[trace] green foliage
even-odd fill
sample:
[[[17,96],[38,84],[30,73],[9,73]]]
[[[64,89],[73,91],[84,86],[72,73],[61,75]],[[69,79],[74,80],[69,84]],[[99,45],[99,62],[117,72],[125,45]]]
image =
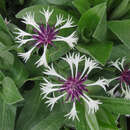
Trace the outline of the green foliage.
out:
[[[63,42],[57,42],[54,47],[49,47],[47,51],[47,59],[49,64],[53,63],[57,71],[66,76],[69,69],[62,60],[61,57],[62,56],[69,52],[80,52],[80,53],[91,57],[100,63],[104,68],[100,71],[97,70],[91,74],[88,81],[92,82],[103,76],[113,77],[117,74],[115,70],[107,65],[108,62],[112,60],[114,61],[118,58],[127,57],[127,67],[130,63],[130,0],[27,0],[10,1],[8,0],[1,0],[0,3],[0,130],[73,130],[121,130],[119,129],[125,130],[129,129],[126,124],[127,119],[125,115],[130,115],[130,101],[122,98],[110,97],[102,90],[98,86],[88,87],[89,92],[88,95],[95,100],[99,100],[103,103],[99,106],[99,110],[94,114],[88,113],[88,107],[86,103],[82,101],[77,103],[76,110],[77,108],[79,120],[72,121],[65,118],[64,115],[70,112],[71,107],[70,103],[63,104],[63,102],[57,103],[54,107],[53,111],[49,111],[45,100],[42,99],[40,88],[40,83],[44,81],[42,79],[44,76],[42,72],[46,69],[42,66],[37,69],[35,64],[41,55],[37,48],[37,50],[26,63],[16,54],[25,51],[29,49],[29,46],[17,48],[18,44],[16,41],[14,32],[16,27],[18,27],[27,32],[32,32],[32,26],[26,26],[21,22],[21,18],[26,15],[27,12],[35,13],[35,19],[38,24],[45,24],[45,18],[40,12],[43,8],[46,9],[55,10],[49,21],[50,26],[56,24],[56,16],[59,14],[63,15],[66,19],[70,16],[72,17],[74,22],[77,26],[73,28],[61,31],[60,33],[65,36],[76,30],[79,38],[78,42],[74,49],[71,49],[68,45]],[[10,23],[5,20],[5,18],[12,21]],[[80,70],[84,67],[81,63]]]

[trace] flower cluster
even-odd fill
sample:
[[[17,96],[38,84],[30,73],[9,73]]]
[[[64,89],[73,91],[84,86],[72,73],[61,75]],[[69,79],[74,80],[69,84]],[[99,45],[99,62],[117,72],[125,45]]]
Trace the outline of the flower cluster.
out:
[[[72,24],[75,22],[73,22],[71,17],[69,15],[67,19],[64,19],[63,15],[57,15],[56,18],[57,19],[55,24],[51,26],[49,24],[49,20],[52,14],[53,14],[53,10],[49,11],[49,7],[47,10],[43,9],[44,10],[39,12],[44,15],[46,23],[45,24],[38,25],[35,20],[34,17],[34,13],[28,12],[27,11],[26,16],[23,17],[23,21],[21,21],[27,25],[31,25],[33,28],[33,34],[26,32],[18,28],[16,28],[16,30],[15,34],[19,35],[16,38],[17,41],[16,42],[20,43],[18,47],[20,47],[23,45],[32,42],[34,46],[28,51],[24,53],[19,53],[18,55],[22,57],[26,63],[29,58],[30,58],[31,54],[35,48],[39,47],[43,47],[43,53],[40,59],[36,62],[37,66],[38,67],[42,65],[44,65],[46,68],[48,65],[46,58],[46,52],[48,45],[54,45],[54,42],[61,41],[66,42],[72,49],[77,43],[78,39],[76,35],[76,31],[75,31],[67,37],[65,37],[61,36],[59,31],[63,29],[65,29],[74,27],[76,26]]]
[[[109,80],[109,84],[110,83],[116,80],[117,82],[118,80],[118,82],[115,87],[113,87],[110,91],[109,89],[108,94],[110,94],[112,96],[116,96],[118,92],[118,95],[124,96],[125,99],[130,99],[130,70],[129,68],[125,68],[124,65],[126,58],[121,58],[123,59],[118,59],[114,62],[111,62],[111,65],[115,67],[120,73],[118,74],[120,75],[114,78]],[[121,91],[117,91],[118,88],[122,90]]]
[[[72,53],[71,55],[70,53],[64,58],[62,58],[63,60],[67,62],[69,66],[71,71],[71,75],[67,75],[69,76],[66,78],[61,75],[57,73],[53,66],[53,64],[44,71],[44,74],[48,76],[53,76],[57,78],[57,80],[58,84],[47,80],[48,79],[44,78],[45,83],[41,83],[41,90],[43,95],[43,99],[45,98],[47,99],[46,103],[51,107],[51,111],[57,101],[64,97],[66,102],[71,101],[72,103],[72,108],[70,112],[64,116],[68,116],[70,120],[71,117],[74,120],[76,117],[79,121],[76,109],[76,102],[81,100],[82,99],[88,104],[89,108],[89,114],[90,112],[92,113],[96,112],[99,108],[99,104],[103,104],[98,100],[94,100],[87,95],[88,90],[87,88],[88,86],[92,86],[92,87],[97,85],[101,87],[106,91],[106,86],[108,86],[108,83],[106,79],[98,79],[96,82],[92,83],[85,83],[86,80],[87,82],[88,76],[93,69],[100,68],[97,62],[88,58],[84,56],[80,56],[79,52],[78,54]],[[84,62],[84,68],[81,73],[80,71],[79,73],[79,64],[80,62]],[[51,97],[51,93],[53,93],[53,97]],[[60,95],[58,96],[54,96],[58,94]]]

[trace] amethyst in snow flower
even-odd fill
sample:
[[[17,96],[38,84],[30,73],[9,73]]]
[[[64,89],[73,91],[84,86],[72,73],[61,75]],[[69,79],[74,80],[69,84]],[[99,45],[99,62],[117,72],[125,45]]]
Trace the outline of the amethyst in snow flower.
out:
[[[35,48],[39,47],[43,47],[44,48],[43,53],[40,59],[36,62],[37,66],[38,67],[42,65],[43,65],[46,67],[48,66],[46,58],[46,52],[48,45],[52,45],[53,47],[54,42],[61,41],[66,42],[72,49],[77,43],[78,39],[76,35],[76,31],[73,32],[73,33],[66,37],[59,35],[60,31],[59,33],[60,30],[74,27],[76,26],[72,24],[75,22],[73,22],[71,17],[69,15],[67,19],[64,19],[63,15],[60,15],[62,14],[56,16],[56,23],[53,25],[49,25],[49,20],[52,14],[53,14],[53,10],[49,11],[49,7],[47,10],[43,9],[44,10],[39,12],[45,17],[45,22],[46,20],[45,26],[44,24],[38,25],[35,20],[34,17],[34,13],[28,12],[25,14],[27,15],[22,18],[23,20],[22,22],[26,24],[27,25],[31,25],[33,28],[33,34],[26,32],[18,28],[16,28],[16,30],[15,34],[19,35],[16,38],[17,41],[16,42],[20,43],[19,46],[20,47],[23,45],[32,42],[30,43],[35,43],[32,45],[34,45],[30,50],[24,53],[19,53],[18,55],[22,57],[26,63],[29,58],[30,58],[31,54]]]
[[[111,62],[111,65],[118,69],[119,73],[119,76],[118,76],[114,78],[109,80],[109,83],[114,81],[116,80],[118,82],[112,89],[108,91],[108,95],[109,94],[112,96],[116,96],[116,93],[119,93],[117,94],[125,97],[123,98],[130,99],[130,70],[129,68],[125,68],[124,65],[124,63],[126,59],[124,58],[121,59],[117,59],[115,62]],[[121,89],[121,93],[118,91],[115,90],[120,89]]]
[[[47,100],[46,102],[51,109],[52,110],[56,102],[60,99],[64,97],[65,101],[71,101],[72,103],[72,108],[70,112],[71,113],[66,114],[65,117],[67,116],[69,119],[72,118],[74,120],[76,117],[79,121],[76,109],[76,102],[79,102],[82,98],[88,105],[89,109],[88,113],[92,113],[96,112],[99,108],[99,104],[103,104],[98,100],[94,100],[87,95],[88,90],[87,87],[90,86],[97,86],[95,85],[101,86],[105,91],[106,89],[107,84],[108,86],[108,81],[107,83],[106,79],[98,79],[96,82],[92,83],[85,83],[85,82],[88,78],[89,73],[94,69],[96,68],[100,68],[96,62],[96,61],[89,59],[91,58],[87,58],[84,56],[80,56],[80,54],[74,54],[76,53],[70,54],[70,53],[64,58],[62,58],[63,60],[67,62],[69,66],[71,71],[70,74],[72,75],[68,75],[67,78],[66,78],[61,75],[57,73],[52,64],[52,66],[47,68],[44,73],[45,75],[49,76],[53,76],[58,78],[57,81],[59,83],[54,83],[50,81],[48,81],[45,77],[44,80],[46,82],[42,83],[41,84],[41,89],[43,97],[43,99],[46,98]],[[84,62],[84,67],[82,71],[83,72],[79,72],[79,64],[80,62]],[[57,95],[59,92],[59,96],[55,96],[57,92]],[[51,94],[52,92],[53,94]],[[53,95],[53,97],[51,96]]]

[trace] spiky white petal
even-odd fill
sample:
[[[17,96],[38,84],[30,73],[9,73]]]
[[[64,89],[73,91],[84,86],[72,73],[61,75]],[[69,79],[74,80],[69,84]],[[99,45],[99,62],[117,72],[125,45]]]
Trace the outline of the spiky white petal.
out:
[[[53,66],[53,63],[50,68],[49,66],[45,71],[46,72],[42,72],[47,75],[54,76],[58,77],[64,80],[65,82],[66,80],[64,77],[57,73]]]
[[[81,57],[79,52],[78,54],[75,54],[73,61],[73,62],[75,65],[76,69],[75,73],[75,77],[77,77],[78,69],[79,62],[83,61],[84,55],[82,56]]]
[[[43,11],[41,11],[39,12],[45,16],[46,24],[48,23],[49,19],[53,12],[53,10],[49,11],[49,7],[46,11],[43,7]]]
[[[43,87],[43,86],[53,88],[51,87],[61,86],[64,84],[55,84],[50,82],[45,78],[43,78],[45,82],[46,83],[41,83],[40,86]]]
[[[47,45],[44,45],[44,51],[41,57],[35,64],[37,64],[37,67],[39,67],[43,65],[46,67],[48,67],[48,64],[46,58]]]
[[[105,79],[98,79],[95,83],[89,84],[86,85],[89,86],[101,86],[106,92],[106,86],[108,86],[108,81]]]
[[[56,16],[57,20],[55,26],[56,27],[60,25],[64,22],[66,21],[64,20],[62,15],[61,14]]]
[[[18,53],[18,55],[22,57],[26,64],[27,61],[30,57],[32,52],[36,47],[39,43],[36,43],[38,44],[34,44],[36,45],[27,52],[23,53]]]
[[[98,66],[100,65],[95,61],[90,58],[86,58],[85,56],[85,62],[84,69],[80,77],[81,79],[87,70],[87,76],[91,71],[92,70],[98,68],[102,68]]]
[[[27,42],[34,41],[34,39],[33,38],[27,39],[25,39],[17,38],[17,41],[16,42],[21,44],[19,45],[18,48],[27,43]]]
[[[67,116],[70,120],[72,118],[73,121],[75,118],[79,121],[79,119],[77,114],[75,102],[74,101],[73,106],[71,110],[68,114],[65,115],[66,118]]]
[[[126,88],[123,88],[122,86],[122,93],[124,96],[124,98],[129,100],[130,98],[130,86],[126,85],[126,82],[124,87]]]
[[[113,97],[115,97],[114,93],[116,89],[119,85],[118,83],[117,85],[108,91],[106,92]]]
[[[76,26],[72,24],[75,22],[72,21],[72,17],[68,16],[68,19],[67,19],[65,24],[58,29],[61,29],[74,27]]]
[[[78,38],[76,34],[76,32],[75,30],[72,34],[67,37],[57,36],[55,37],[57,38],[52,41],[63,41],[67,43],[71,48],[74,48],[75,44],[77,44],[78,40]]]
[[[81,96],[84,101],[88,104],[88,109],[89,107],[88,113],[90,113],[94,114],[96,111],[97,113],[97,111],[99,108],[99,104],[103,104],[98,100],[93,100],[85,94],[83,95],[85,96]]]
[[[47,98],[48,100],[44,103],[47,103],[49,108],[50,105],[51,109],[50,107],[51,112],[54,106],[56,102],[57,104],[57,101],[66,95],[66,94],[65,92],[64,94],[57,97],[52,98],[48,97]]]
[[[43,99],[47,97],[47,95],[53,92],[59,91],[63,88],[55,88],[43,86],[41,88],[42,93],[40,94],[44,95],[43,98]]]
[[[119,60],[121,59],[119,57],[115,62],[111,61],[110,64],[111,62],[111,66],[113,66],[117,68],[118,70],[122,72],[122,70],[120,64],[121,64]]]
[[[126,57],[124,57],[120,60],[122,61],[119,63],[121,66],[122,70],[124,70],[124,62],[126,61]]]
[[[38,30],[39,30],[39,26],[38,25],[35,21],[34,17],[34,13],[28,12],[27,12],[25,17],[24,15],[22,19],[24,20],[22,22],[28,25],[30,25],[34,27]]]
[[[67,56],[67,53],[65,58],[61,58],[66,61],[70,66],[72,77],[74,77],[73,66],[74,53],[73,52],[71,56],[71,54],[70,52]]]
[[[26,32],[18,28],[15,28],[16,32],[13,32],[18,35],[16,38],[17,39],[21,38],[19,37],[23,38],[25,36],[32,36],[32,34]]]

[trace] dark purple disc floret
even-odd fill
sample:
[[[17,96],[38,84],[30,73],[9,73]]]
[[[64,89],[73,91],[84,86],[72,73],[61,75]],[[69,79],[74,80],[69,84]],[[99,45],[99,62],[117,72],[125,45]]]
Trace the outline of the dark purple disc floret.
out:
[[[124,70],[121,74],[121,75],[119,79],[121,82],[124,82],[128,85],[130,85],[130,70],[128,69]]]
[[[87,91],[85,92],[89,91],[86,89],[86,85],[82,84],[86,81],[87,77],[88,76],[86,76],[82,78],[80,78],[80,74],[78,74],[77,77],[70,77],[66,80],[68,81],[65,81],[63,86],[61,87],[63,88],[62,91],[66,91],[67,92],[67,96],[66,101],[70,99],[70,97],[72,101],[75,101],[77,99],[79,102],[81,94],[83,97],[83,91]]]
[[[43,24],[39,26],[40,31],[36,29],[34,29],[34,32],[38,34],[35,35],[34,33],[33,37],[36,41],[40,43],[40,46],[45,44],[46,45],[51,44],[49,45],[53,45],[53,40],[56,39],[56,34],[57,36],[58,30],[57,32],[54,26],[52,28],[51,26],[47,24],[47,25],[45,28]]]

